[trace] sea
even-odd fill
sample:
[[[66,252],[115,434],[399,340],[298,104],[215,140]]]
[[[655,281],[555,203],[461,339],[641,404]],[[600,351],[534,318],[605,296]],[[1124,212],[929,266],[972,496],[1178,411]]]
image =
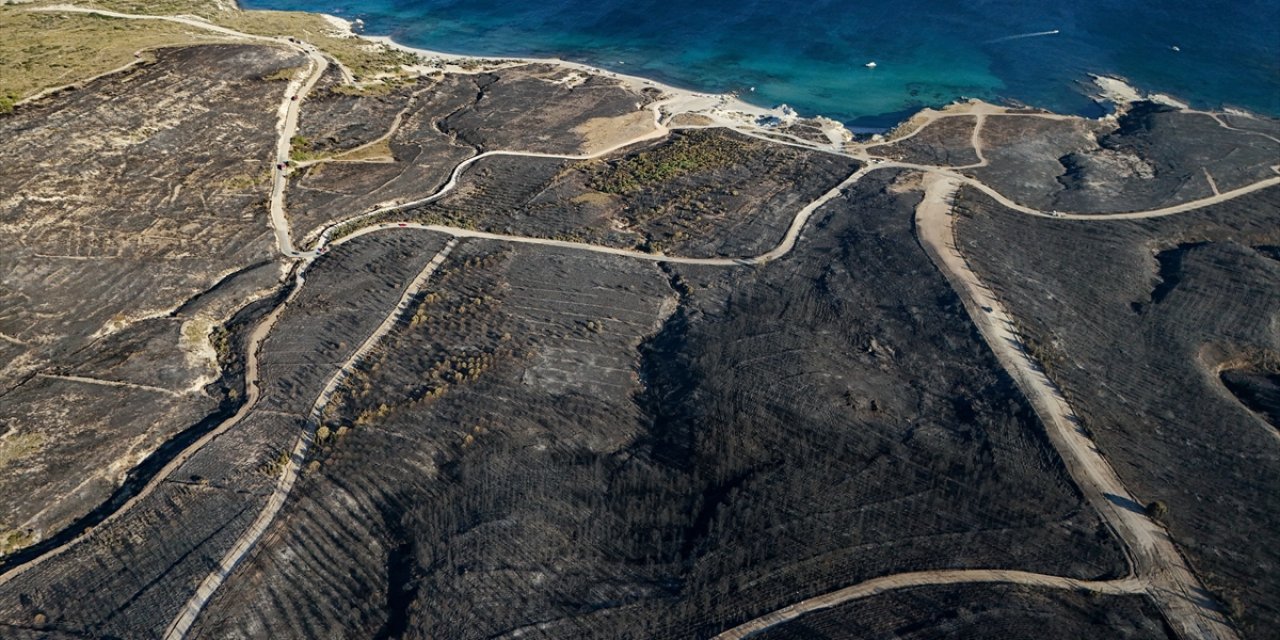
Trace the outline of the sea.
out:
[[[405,45],[454,53],[491,56],[556,57],[650,78],[700,92],[737,92],[742,99],[769,108],[785,102],[805,116],[824,115],[863,131],[889,128],[915,111],[967,98],[1040,107],[1063,113],[1098,116],[1106,107],[1095,100],[1089,73],[1121,77],[1144,92],[1161,92],[1198,108],[1235,108],[1280,117],[1280,3],[1276,0],[965,0],[573,0],[516,2],[497,0],[242,0],[244,8],[326,12],[349,20],[362,19],[367,35],[386,35]]]

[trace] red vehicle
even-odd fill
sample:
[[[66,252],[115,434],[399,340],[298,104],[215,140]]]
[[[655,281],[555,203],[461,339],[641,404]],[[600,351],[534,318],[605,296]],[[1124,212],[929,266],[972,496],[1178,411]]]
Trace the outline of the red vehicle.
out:
[[[407,227],[407,223],[398,223],[398,226],[403,227]]]

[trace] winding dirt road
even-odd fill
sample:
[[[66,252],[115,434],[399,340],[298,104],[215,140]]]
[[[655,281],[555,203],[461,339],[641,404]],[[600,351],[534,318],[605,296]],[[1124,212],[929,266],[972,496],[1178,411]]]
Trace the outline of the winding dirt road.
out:
[[[1129,492],[1095,444],[1079,426],[1079,422],[1060,389],[1047,377],[1042,367],[1030,356],[1014,321],[991,289],[984,285],[960,253],[955,243],[951,201],[960,184],[956,179],[935,173],[924,176],[925,195],[916,212],[916,226],[922,246],[962,299],[966,311],[1005,370],[1009,372],[1047,428],[1050,439],[1091,506],[1112,526],[1128,549],[1137,576],[1183,637],[1230,639],[1238,636],[1170,539],[1165,529],[1132,505],[1141,504]]]
[[[1145,583],[1131,578],[1108,581],[1090,581],[1011,570],[977,569],[910,572],[877,578],[795,603],[718,634],[713,640],[741,640],[774,626],[788,622],[808,613],[836,606],[851,601],[905,588],[925,586],[976,583],[1005,583],[1057,589],[1082,590],[1096,593],[1120,595],[1145,593]]]
[[[763,264],[786,255],[793,249],[808,220],[816,210],[831,200],[839,196],[850,186],[857,182],[866,172],[865,167],[852,174],[838,185],[800,209],[795,215],[779,244],[769,251],[760,255],[731,258],[698,258],[671,256],[660,253],[650,253],[587,243],[494,233],[441,225],[432,225],[408,222],[400,223],[383,223],[363,228],[328,244],[334,246],[367,234],[405,229],[415,229],[441,233],[458,238],[471,238],[563,248],[665,263],[711,266],[746,266]]]
[[[901,588],[943,584],[1001,582],[1048,588],[1075,589],[1107,594],[1150,594],[1181,637],[1230,640],[1239,637],[1214,600],[1201,584],[1162,526],[1131,506],[1138,504],[1093,442],[1085,434],[1060,389],[1049,378],[1027,350],[1013,320],[992,291],[973,272],[955,244],[951,199],[967,179],[937,170],[923,175],[924,196],[916,211],[916,227],[922,246],[962,299],[966,311],[997,358],[1032,404],[1047,429],[1050,439],[1087,500],[1117,534],[1127,549],[1134,576],[1112,581],[1083,581],[1064,577],[1005,570],[922,571],[881,577],[794,603],[719,634],[715,640],[739,640],[814,611]]]

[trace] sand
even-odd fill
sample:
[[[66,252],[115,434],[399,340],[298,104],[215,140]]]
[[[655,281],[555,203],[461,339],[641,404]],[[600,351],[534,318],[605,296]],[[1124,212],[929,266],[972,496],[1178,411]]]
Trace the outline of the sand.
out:
[[[1143,100],[1140,92],[1123,80],[1118,78],[1105,76],[1093,75],[1092,79],[1099,88],[1101,97],[1118,105],[1126,105]]]
[[[1152,93],[1144,95],[1137,89],[1122,79],[1113,77],[1094,75],[1093,80],[1101,91],[1100,97],[1114,103],[1122,109],[1130,104],[1144,100],[1182,110],[1191,110],[1188,104],[1167,94],[1161,93]]]

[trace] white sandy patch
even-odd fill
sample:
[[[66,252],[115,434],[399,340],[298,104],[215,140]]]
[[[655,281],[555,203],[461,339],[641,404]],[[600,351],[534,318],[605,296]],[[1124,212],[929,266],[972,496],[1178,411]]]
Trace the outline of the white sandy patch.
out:
[[[351,22],[333,15],[321,13],[320,16],[335,30],[330,34],[342,38],[347,38],[356,37]]]
[[[584,139],[580,151],[585,154],[591,154],[600,150],[612,148],[653,131],[655,126],[652,115],[647,111],[640,110],[619,116],[592,118],[576,127],[572,130]]]
[[[554,80],[548,80],[553,84],[561,85],[569,89],[572,89],[582,85],[588,80],[588,76],[577,72],[572,72],[562,78]]]
[[[200,314],[183,323],[181,328],[179,347],[190,370],[197,375],[184,393],[195,393],[214,381],[221,375],[217,351],[209,339],[214,320]]]
[[[1176,108],[1176,109],[1185,110],[1189,109],[1189,105],[1172,97],[1167,94],[1159,93],[1151,93],[1146,98],[1152,102]]]
[[[1119,105],[1125,105],[1142,100],[1140,92],[1123,80],[1113,77],[1094,75],[1092,77],[1095,84],[1100,88],[1102,97]]]
[[[841,145],[853,141],[853,134],[841,123],[835,120],[821,116],[812,118],[819,126],[824,134],[833,145]]]
[[[402,70],[414,76],[423,77],[429,77],[439,79],[443,76],[444,72],[439,67],[428,65],[419,64],[417,65],[407,65],[401,66]]]

